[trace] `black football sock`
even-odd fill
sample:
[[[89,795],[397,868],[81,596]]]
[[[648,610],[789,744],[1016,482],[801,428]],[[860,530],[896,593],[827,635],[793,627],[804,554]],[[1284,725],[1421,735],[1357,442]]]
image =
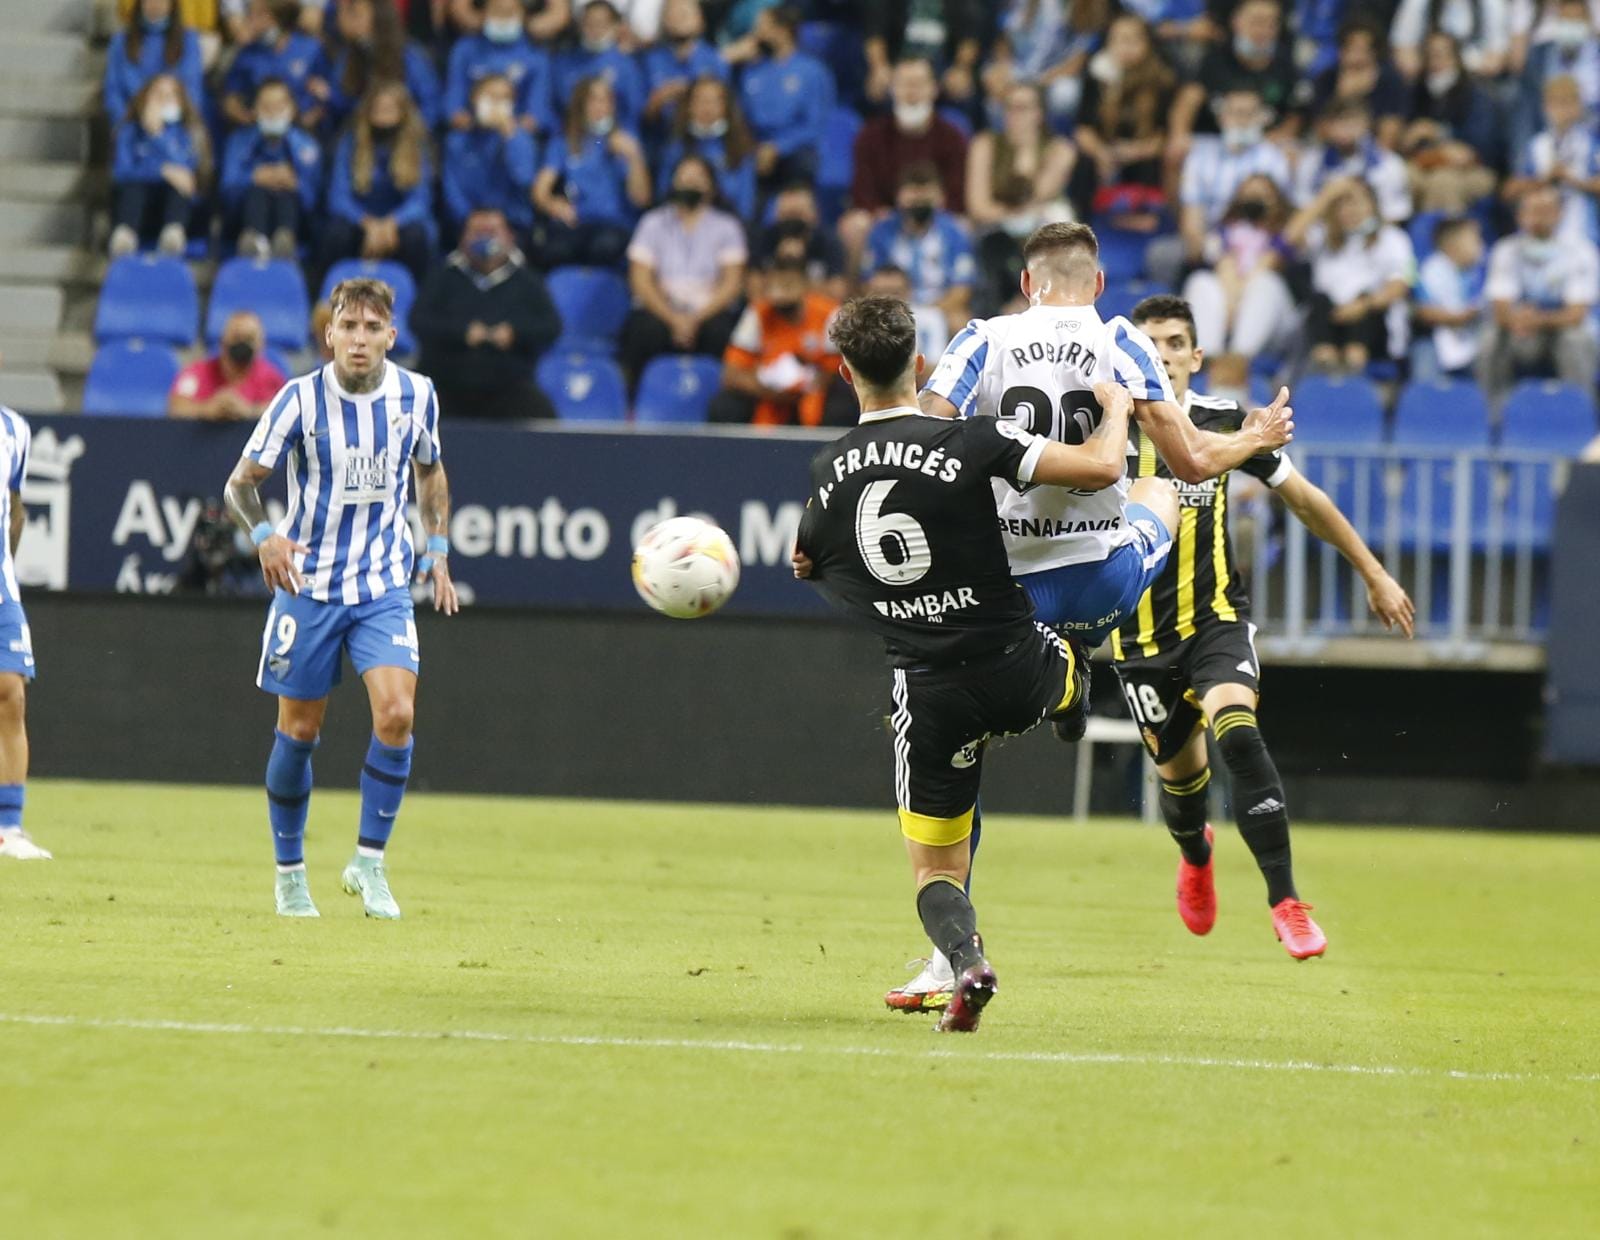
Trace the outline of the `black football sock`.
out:
[[[1218,711],[1212,722],[1213,735],[1230,774],[1233,805],[1238,828],[1266,880],[1269,906],[1288,898],[1298,898],[1293,879],[1287,807],[1281,779],[1261,737],[1254,710],[1243,706],[1230,706]]]
[[[976,913],[970,901],[960,885],[950,878],[940,877],[929,881],[919,891],[916,899],[917,909],[926,933],[933,945],[945,954],[958,976],[967,968],[984,960],[982,941],[976,930]]]
[[[1192,865],[1203,866],[1211,857],[1212,847],[1205,837],[1210,771],[1208,766],[1198,774],[1175,782],[1162,781],[1159,803],[1169,833],[1178,845],[1185,859]]]

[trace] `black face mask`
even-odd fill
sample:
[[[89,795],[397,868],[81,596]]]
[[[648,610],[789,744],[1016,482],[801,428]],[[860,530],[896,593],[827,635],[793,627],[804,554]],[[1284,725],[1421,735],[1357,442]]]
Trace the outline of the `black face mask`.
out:
[[[801,302],[775,302],[771,302],[771,307],[775,313],[792,320],[796,319],[800,316],[803,306]]]
[[[670,201],[692,211],[705,203],[707,196],[705,191],[693,188],[674,188],[669,195]]]
[[[371,130],[374,141],[384,145],[393,142],[399,131],[399,125],[387,125],[383,126],[373,125]]]
[[[777,46],[774,42],[767,40],[758,40],[757,45],[762,55],[768,57],[773,57],[777,51]]]
[[[803,220],[793,219],[779,220],[775,225],[775,234],[778,239],[783,240],[797,239],[802,240],[809,240],[811,229],[810,224]]]
[[[1266,204],[1258,200],[1246,200],[1237,204],[1233,213],[1235,218],[1246,223],[1258,224],[1266,218]]]
[[[228,343],[225,347],[225,353],[229,360],[236,365],[241,367],[249,365],[255,357],[255,345],[249,340],[237,340]]]
[[[905,213],[912,222],[918,225],[925,225],[933,219],[935,209],[932,204],[921,203],[906,208]]]

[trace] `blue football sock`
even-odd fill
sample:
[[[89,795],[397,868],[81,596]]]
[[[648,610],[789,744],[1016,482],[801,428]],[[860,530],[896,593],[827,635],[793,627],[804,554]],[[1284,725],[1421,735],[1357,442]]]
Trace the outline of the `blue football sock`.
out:
[[[266,772],[269,819],[273,834],[276,859],[280,869],[304,866],[303,839],[313,781],[311,758],[317,742],[298,741],[276,730],[275,739]]]
[[[392,747],[384,744],[374,735],[369,747],[360,782],[362,800],[358,850],[369,855],[381,854],[389,838],[403,798],[412,760],[413,740],[409,738],[404,747]]]
[[[0,784],[0,830],[22,827],[25,786],[21,784]]]

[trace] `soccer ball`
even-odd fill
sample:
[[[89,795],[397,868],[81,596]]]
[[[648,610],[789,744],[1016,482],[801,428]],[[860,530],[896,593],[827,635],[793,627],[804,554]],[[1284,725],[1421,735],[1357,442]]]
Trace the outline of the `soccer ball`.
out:
[[[672,618],[696,618],[711,614],[729,600],[739,582],[740,562],[731,540],[723,529],[699,517],[683,516],[661,521],[645,532],[634,549],[631,574],[638,593],[654,609]]]

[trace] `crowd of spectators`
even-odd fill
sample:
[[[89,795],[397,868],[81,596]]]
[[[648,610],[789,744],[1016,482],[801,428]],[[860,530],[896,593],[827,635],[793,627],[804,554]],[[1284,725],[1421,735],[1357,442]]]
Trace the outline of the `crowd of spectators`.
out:
[[[886,0],[882,2],[714,0],[125,0],[103,83],[113,153],[111,250],[296,258],[314,288],[331,264],[350,257],[398,260],[421,287],[410,326],[457,416],[549,416],[533,365],[562,335],[542,277],[568,265],[614,269],[631,299],[616,350],[630,386],[661,353],[712,355],[725,363],[716,420],[816,424],[848,417],[823,327],[836,301],[859,287],[901,291],[915,305],[926,351],[935,353],[968,316],[1015,309],[1021,239],[1042,222],[1082,218],[1140,254],[1123,281],[1139,291],[1181,290],[1195,305],[1213,387],[1245,389],[1253,373],[1308,367],[1435,380],[1471,376],[1498,400],[1520,374],[1548,374],[1593,390],[1600,361],[1595,312],[1600,299],[1600,0]],[[172,409],[192,415],[247,408],[261,346],[244,362],[243,326],[204,376],[183,372]]]

